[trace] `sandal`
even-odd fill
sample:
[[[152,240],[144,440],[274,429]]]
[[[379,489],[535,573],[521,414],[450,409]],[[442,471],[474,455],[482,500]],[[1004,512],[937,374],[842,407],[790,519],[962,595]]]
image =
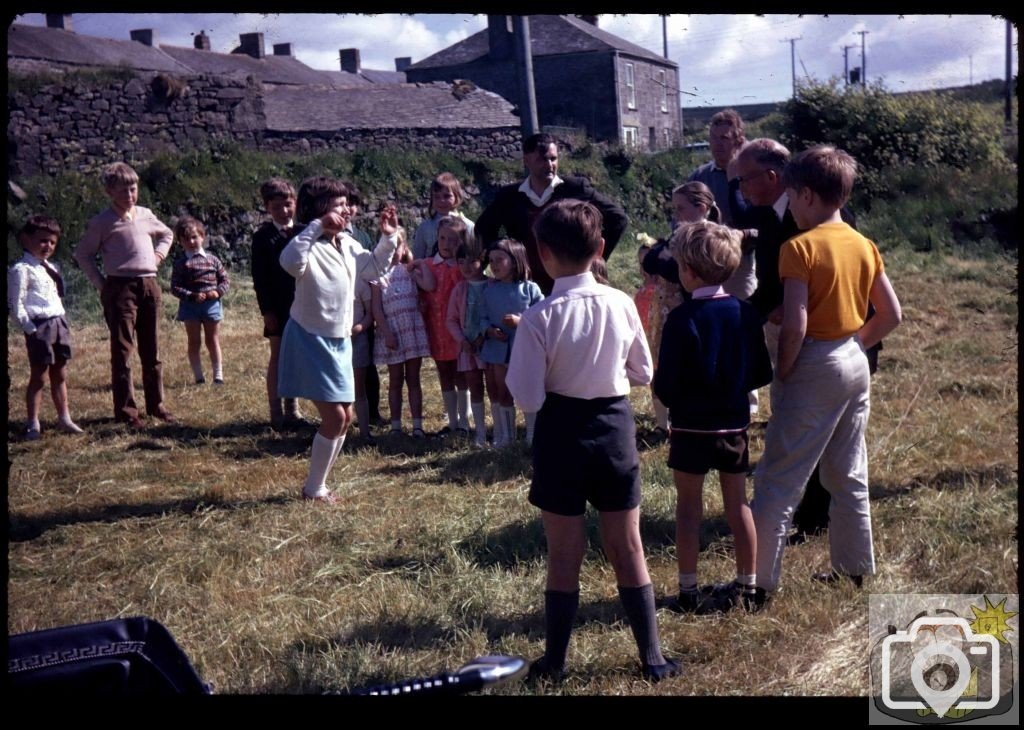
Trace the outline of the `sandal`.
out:
[[[425,439],[426,435],[425,431],[421,428],[417,428],[419,427],[413,429],[412,434],[413,439]]]

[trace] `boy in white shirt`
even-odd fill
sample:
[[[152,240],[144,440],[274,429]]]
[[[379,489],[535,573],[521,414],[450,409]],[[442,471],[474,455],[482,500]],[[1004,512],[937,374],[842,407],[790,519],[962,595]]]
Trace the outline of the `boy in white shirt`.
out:
[[[602,254],[601,214],[591,203],[565,199],[546,208],[534,224],[539,256],[554,284],[551,296],[522,313],[505,382],[524,412],[538,412],[533,443],[533,481],[528,499],[541,509],[549,555],[545,597],[546,651],[531,667],[532,674],[560,679],[579,598],[579,573],[586,546],[584,514],[588,500],[599,512],[603,547],[615,570],[619,593],[639,649],[643,676],[652,682],[680,673],[680,664],[662,655],[656,622],[654,592],[647,569],[639,528],[640,476],[633,414],[628,398],[631,385],[649,385],[654,367],[636,307],[626,293],[597,283],[590,271],[593,260]]]

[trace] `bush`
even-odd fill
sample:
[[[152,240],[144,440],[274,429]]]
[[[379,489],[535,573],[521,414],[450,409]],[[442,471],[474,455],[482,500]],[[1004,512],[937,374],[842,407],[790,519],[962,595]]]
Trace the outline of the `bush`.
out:
[[[782,105],[774,135],[794,152],[822,142],[833,144],[851,153],[861,166],[860,183],[871,197],[894,190],[887,171],[901,166],[913,165],[929,168],[945,165],[958,169],[978,168],[1001,158],[1001,124],[990,108],[978,103],[959,101],[951,93],[933,92],[893,94],[885,89],[881,82],[867,87],[840,87],[837,80],[824,83],[812,83],[799,87],[796,97]]]

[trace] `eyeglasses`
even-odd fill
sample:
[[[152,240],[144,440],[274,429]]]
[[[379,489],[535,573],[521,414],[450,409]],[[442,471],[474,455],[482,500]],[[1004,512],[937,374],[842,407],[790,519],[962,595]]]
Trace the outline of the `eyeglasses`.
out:
[[[740,176],[736,178],[737,182],[741,184],[744,182],[749,182],[754,179],[770,171],[767,169],[763,169],[751,174],[746,176]]]

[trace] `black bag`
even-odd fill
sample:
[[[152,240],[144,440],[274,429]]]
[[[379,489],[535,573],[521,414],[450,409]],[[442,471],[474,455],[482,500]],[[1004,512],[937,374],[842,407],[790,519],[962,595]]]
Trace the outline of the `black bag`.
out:
[[[10,689],[23,693],[79,694],[138,696],[193,694],[211,694],[211,688],[201,680],[184,653],[163,625],[145,616],[54,628],[11,636],[8,640],[8,682]]]

